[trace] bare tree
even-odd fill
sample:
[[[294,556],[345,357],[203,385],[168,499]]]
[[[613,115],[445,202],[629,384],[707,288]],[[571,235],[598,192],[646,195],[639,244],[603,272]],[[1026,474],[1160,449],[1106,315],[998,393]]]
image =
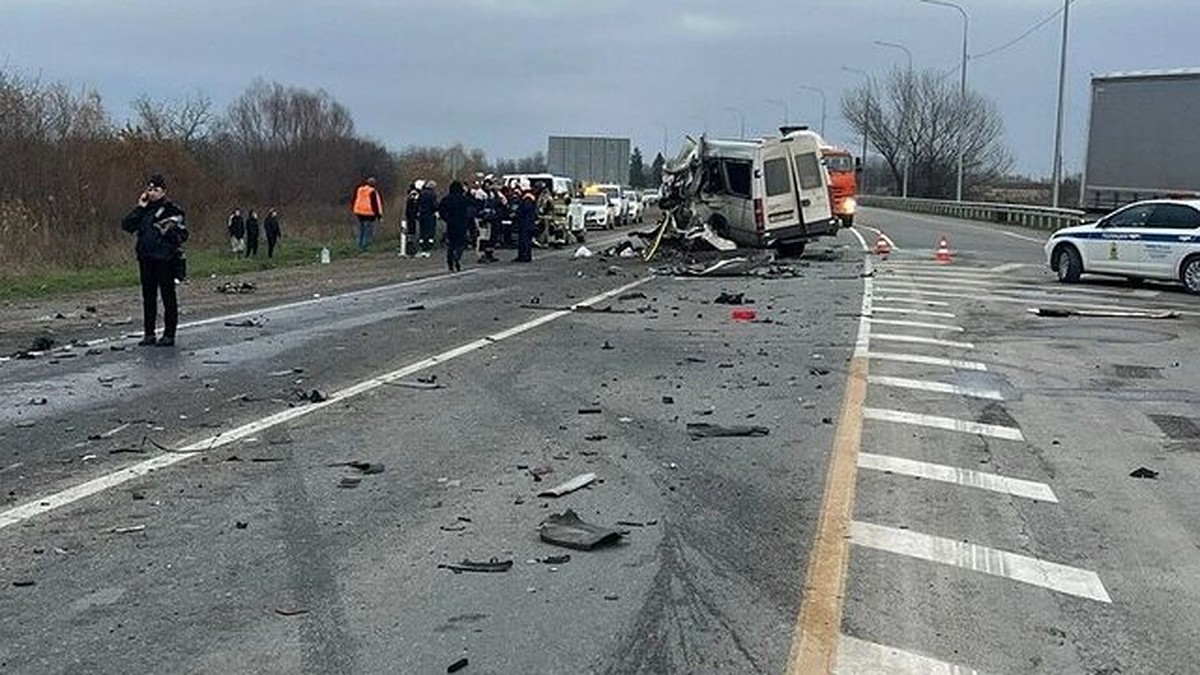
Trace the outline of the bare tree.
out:
[[[866,132],[869,143],[884,159],[897,186],[901,183],[905,160],[910,164],[910,196],[948,198],[954,194],[955,188],[959,131],[963,134],[964,188],[968,192],[994,181],[1008,171],[1013,162],[1002,142],[1003,120],[994,102],[975,92],[968,92],[965,102],[961,99],[958,87],[935,71],[914,72],[896,69],[892,71],[878,89],[872,82],[850,91],[841,99],[843,116],[858,135]]]
[[[144,95],[135,100],[132,106],[139,119],[138,128],[153,141],[176,141],[189,145],[206,139],[215,120],[211,99],[202,93],[198,92],[181,100],[173,101],[156,101]]]

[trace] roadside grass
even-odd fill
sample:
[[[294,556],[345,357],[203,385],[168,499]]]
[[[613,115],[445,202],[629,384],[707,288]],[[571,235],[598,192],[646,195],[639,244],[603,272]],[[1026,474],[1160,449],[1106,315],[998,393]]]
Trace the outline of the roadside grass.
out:
[[[0,271],[0,301],[22,300],[49,297],[76,292],[135,286],[140,282],[137,263],[131,250],[128,261],[116,264],[108,263],[82,268],[48,267],[20,276],[9,276]],[[329,244],[323,242],[286,238],[280,242],[273,259],[267,259],[265,239],[260,242],[260,252],[258,258],[235,257],[226,246],[199,248],[186,247],[188,262],[188,277],[196,279],[207,278],[213,275],[227,276],[276,268],[301,266],[317,262],[322,246],[328,246],[334,262],[358,256],[357,245],[351,241]],[[378,255],[385,252],[395,254],[386,241],[377,238],[368,255]]]

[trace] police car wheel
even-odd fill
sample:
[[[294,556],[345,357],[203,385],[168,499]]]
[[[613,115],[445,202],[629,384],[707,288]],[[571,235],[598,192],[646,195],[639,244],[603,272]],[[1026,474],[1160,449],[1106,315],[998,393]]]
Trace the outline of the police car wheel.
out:
[[[1181,271],[1181,280],[1188,291],[1194,294],[1200,294],[1200,255],[1194,255],[1184,261]]]
[[[1056,250],[1057,273],[1059,281],[1065,283],[1074,283],[1078,281],[1082,272],[1082,261],[1078,252],[1075,248],[1069,245],[1065,245]]]

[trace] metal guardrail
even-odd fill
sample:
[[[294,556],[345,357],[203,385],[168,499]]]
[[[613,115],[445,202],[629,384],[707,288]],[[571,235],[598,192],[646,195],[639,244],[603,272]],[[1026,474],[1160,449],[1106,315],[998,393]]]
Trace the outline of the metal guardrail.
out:
[[[963,202],[929,199],[907,199],[895,197],[860,195],[857,201],[860,205],[945,216],[963,219],[1052,230],[1082,223],[1086,213],[1080,210],[1043,207],[1026,205],[979,202]]]

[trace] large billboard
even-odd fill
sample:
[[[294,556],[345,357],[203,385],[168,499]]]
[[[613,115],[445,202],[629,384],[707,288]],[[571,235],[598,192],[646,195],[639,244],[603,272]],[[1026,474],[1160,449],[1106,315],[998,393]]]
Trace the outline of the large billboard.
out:
[[[550,136],[548,142],[547,160],[550,173],[571,178],[579,182],[628,184],[629,166],[631,147],[630,138],[576,136]]]

